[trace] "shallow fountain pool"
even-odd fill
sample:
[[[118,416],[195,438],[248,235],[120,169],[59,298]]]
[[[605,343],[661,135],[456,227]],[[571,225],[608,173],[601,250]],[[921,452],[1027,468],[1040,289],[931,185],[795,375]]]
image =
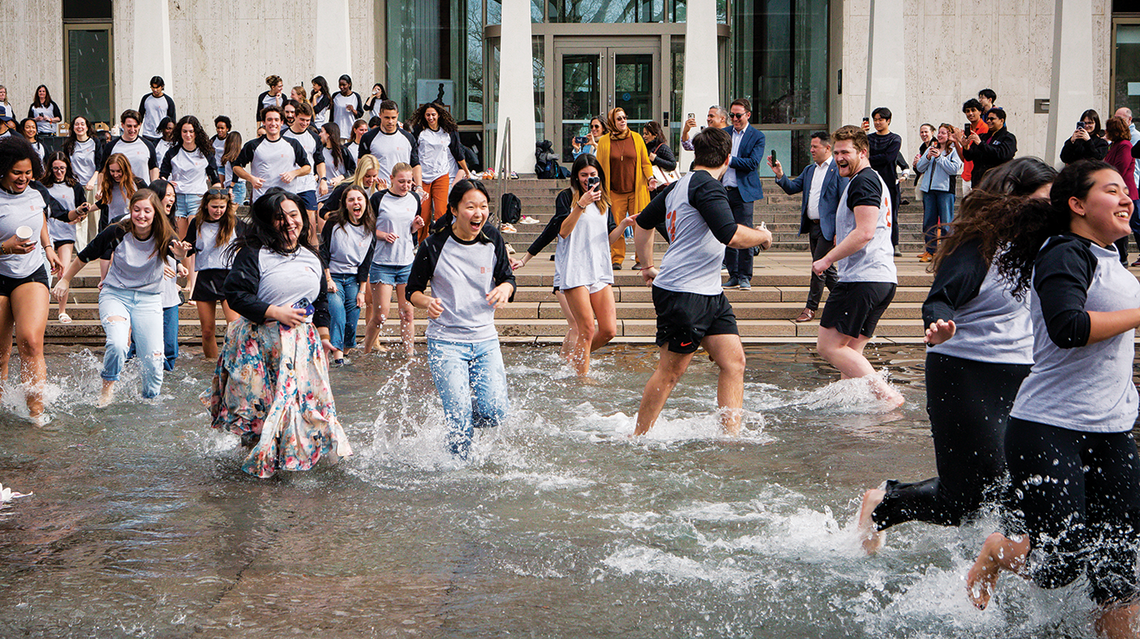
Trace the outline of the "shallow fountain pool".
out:
[[[715,366],[699,355],[648,437],[632,439],[634,411],[657,356],[649,346],[618,346],[600,352],[589,384],[580,382],[559,366],[555,347],[504,347],[513,404],[508,426],[480,433],[471,464],[457,466],[444,451],[440,407],[423,358],[362,357],[331,375],[340,417],[357,455],[310,471],[262,481],[242,474],[237,437],[212,430],[197,394],[208,388],[213,369],[199,356],[184,356],[156,402],[139,399],[137,368],[128,367],[117,403],[95,410],[101,358],[87,351],[61,350],[48,355],[55,421],[40,431],[20,418],[10,390],[0,420],[0,483],[35,495],[11,502],[0,514],[0,637],[230,637],[294,635],[316,637],[1091,637],[1091,612],[1081,584],[1046,592],[1007,577],[988,611],[978,612],[965,601],[963,576],[993,521],[983,521],[958,530],[911,523],[891,529],[884,552],[870,560],[859,553],[852,520],[861,491],[888,477],[917,481],[934,473],[925,413],[921,348],[893,346],[868,351],[908,400],[902,408],[882,415],[859,382],[842,382],[807,346],[777,345],[748,348],[745,433],[735,440],[720,435],[715,413]]]

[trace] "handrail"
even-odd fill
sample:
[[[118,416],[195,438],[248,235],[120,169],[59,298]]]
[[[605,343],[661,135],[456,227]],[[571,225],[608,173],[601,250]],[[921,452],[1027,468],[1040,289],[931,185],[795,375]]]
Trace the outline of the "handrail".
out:
[[[498,169],[495,174],[494,178],[499,183],[496,206],[491,209],[496,212],[498,219],[496,226],[502,223],[501,211],[502,201],[502,197],[506,188],[506,180],[508,180],[511,172],[511,120],[509,116],[505,120],[502,139],[502,143],[499,152]]]

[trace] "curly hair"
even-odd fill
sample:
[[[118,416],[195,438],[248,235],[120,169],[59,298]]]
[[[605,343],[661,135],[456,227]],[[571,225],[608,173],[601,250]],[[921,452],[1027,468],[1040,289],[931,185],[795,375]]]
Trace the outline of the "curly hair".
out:
[[[1012,292],[1017,299],[1023,299],[1031,286],[1034,264],[1040,248],[1049,237],[1067,232],[1073,215],[1069,203],[1070,198],[1085,199],[1094,184],[1093,174],[1103,170],[1117,171],[1110,165],[1100,160],[1082,160],[1066,166],[1057,176],[1051,188],[1049,201],[1033,198],[1021,198],[1021,205],[1010,210],[1009,228],[1015,229],[1004,251],[998,257],[999,274],[1014,286]]]
[[[990,264],[999,247],[1009,243],[1021,230],[1019,225],[1025,222],[1016,213],[1025,204],[1025,200],[1043,186],[1056,180],[1057,171],[1039,158],[1022,156],[988,171],[982,180],[962,201],[956,216],[949,226],[950,233],[943,238],[928,270],[937,272],[944,260],[962,245],[972,241],[980,241],[982,260]]]
[[[412,116],[411,121],[412,131],[420,131],[428,127],[425,115],[428,108],[434,109],[438,115],[438,123],[440,130],[450,134],[457,131],[457,124],[452,115],[444,108],[440,105],[435,103],[426,103],[419,106]]]

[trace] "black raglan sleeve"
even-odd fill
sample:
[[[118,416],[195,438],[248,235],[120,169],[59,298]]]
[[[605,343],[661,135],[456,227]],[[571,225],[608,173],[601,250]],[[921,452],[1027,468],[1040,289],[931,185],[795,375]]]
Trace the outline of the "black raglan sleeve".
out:
[[[313,322],[315,326],[327,328],[331,325],[331,317],[328,307],[328,286],[327,279],[322,272],[319,278],[319,291],[317,297],[313,302],[314,311]]]
[[[698,173],[689,183],[689,203],[699,211],[706,224],[717,240],[726,245],[731,241],[737,230],[737,225],[730,206],[727,193],[721,183],[707,174],[703,179]]]
[[[922,308],[924,327],[939,320],[954,320],[955,311],[977,296],[983,281],[988,273],[989,267],[982,258],[980,242],[975,240],[964,243],[943,259]]]
[[[198,252],[196,247],[197,233],[197,220],[191,217],[184,240],[186,242],[190,244],[190,248],[187,251],[187,256],[192,255]]]
[[[331,263],[331,249],[332,235],[335,224],[329,223],[324,225],[320,235],[320,240],[319,254],[323,265],[327,269]]]
[[[1047,241],[1039,253],[1034,266],[1033,285],[1038,297],[1050,339],[1060,348],[1072,348],[1086,345],[1091,331],[1091,318],[1084,308],[1087,298],[1087,292],[1095,274],[1097,260],[1086,240],[1070,237],[1054,237]]]
[[[225,297],[231,308],[253,323],[260,324],[265,323],[265,314],[270,305],[259,300],[257,295],[260,284],[259,247],[246,246],[237,252],[223,286]]]
[[[374,254],[377,240],[374,233],[372,233],[369,247],[362,262],[359,266],[357,272],[357,283],[364,284],[368,282],[370,269]]]
[[[505,282],[509,282],[513,288],[507,301],[513,301],[517,286],[506,248],[506,243],[502,236],[496,233],[493,239],[495,246],[495,263],[493,269],[493,280],[496,287]]]
[[[124,236],[126,232],[122,227],[116,224],[108,227],[98,233],[76,256],[85,263],[98,259],[112,252]]]

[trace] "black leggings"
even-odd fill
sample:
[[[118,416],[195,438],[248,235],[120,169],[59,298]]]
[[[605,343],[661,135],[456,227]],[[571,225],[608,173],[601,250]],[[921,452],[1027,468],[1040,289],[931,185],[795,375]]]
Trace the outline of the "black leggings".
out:
[[[958,526],[964,517],[977,511],[986,498],[998,498],[1006,473],[1004,442],[1007,419],[1019,386],[1030,370],[1030,365],[984,363],[930,352],[926,359],[927,410],[931,425],[938,476],[921,482],[908,484],[892,480],[887,482],[886,496],[871,516],[879,531],[907,521],[917,520],[947,526]]]
[[[1093,433],[1077,431],[1011,418],[1006,435],[1007,460],[1012,481],[1013,505],[1022,510],[1030,537],[1029,573],[1037,584],[1045,588],[1060,587],[1073,581],[1083,571],[1087,574],[1093,599],[1100,604],[1111,602],[1132,603],[1138,599],[1136,543],[1140,540],[1136,525],[1140,518],[1140,463],[1137,458],[1137,446],[1131,433]]]

